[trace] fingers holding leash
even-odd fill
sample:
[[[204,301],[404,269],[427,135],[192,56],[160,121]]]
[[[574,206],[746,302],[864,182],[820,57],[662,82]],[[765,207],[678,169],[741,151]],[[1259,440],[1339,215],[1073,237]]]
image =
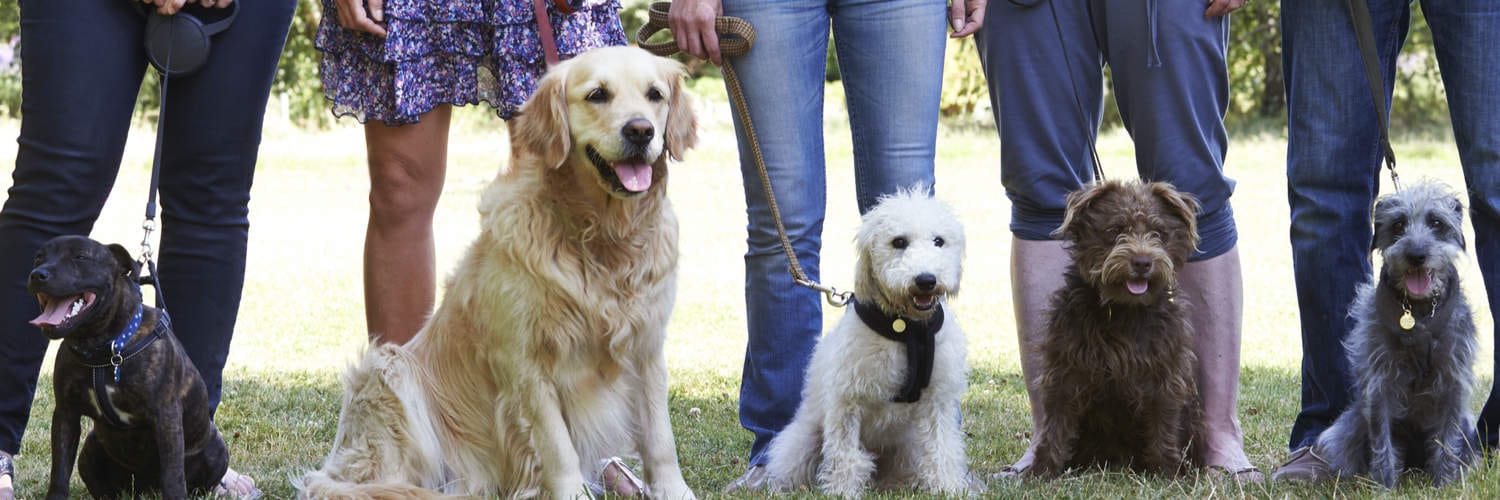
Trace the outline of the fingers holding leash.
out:
[[[1205,19],[1215,17],[1225,16],[1236,10],[1240,9],[1245,5],[1247,0],[1208,0],[1208,7],[1204,14]]]
[[[717,65],[723,64],[720,50],[718,36],[715,29],[715,19],[722,14],[722,0],[676,0],[671,3],[668,19],[668,24],[680,50],[693,56],[711,61]]]
[[[949,18],[951,26],[954,31],[950,34],[950,38],[961,38],[973,34],[982,27],[988,0],[951,0],[949,7]]]
[[[337,17],[340,26],[346,29],[369,33],[383,37],[387,35],[386,31],[378,22],[383,21],[383,5],[382,0],[335,0]],[[368,15],[366,9],[366,3],[368,3]]]

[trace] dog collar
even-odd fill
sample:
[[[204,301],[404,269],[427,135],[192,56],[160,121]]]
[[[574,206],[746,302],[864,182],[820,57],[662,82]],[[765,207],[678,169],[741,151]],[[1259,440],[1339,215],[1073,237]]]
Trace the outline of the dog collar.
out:
[[[922,390],[929,385],[934,364],[935,348],[935,336],[942,329],[944,314],[941,303],[936,305],[931,317],[925,321],[917,321],[897,316],[888,315],[872,302],[859,301],[857,297],[852,300],[855,312],[866,326],[886,339],[901,343],[905,346],[907,365],[906,377],[901,388],[892,401],[902,403],[912,403],[920,400]]]
[[[144,307],[142,304],[137,304],[137,308],[128,324],[111,342],[111,356],[110,363],[114,369],[114,379],[117,384],[120,380],[120,366],[123,361],[122,352],[128,344],[129,340],[133,337],[139,328],[143,317]]]

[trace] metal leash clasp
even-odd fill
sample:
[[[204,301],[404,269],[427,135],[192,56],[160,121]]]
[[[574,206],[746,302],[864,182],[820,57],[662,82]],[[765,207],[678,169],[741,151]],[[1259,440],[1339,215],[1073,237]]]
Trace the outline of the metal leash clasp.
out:
[[[151,238],[155,228],[155,222],[153,218],[148,218],[143,221],[142,226],[144,233],[143,239],[141,242],[141,254],[139,260],[143,265],[151,261],[153,252],[153,248],[151,242]]]
[[[820,292],[824,294],[827,302],[831,305],[837,307],[844,307],[852,301],[853,293],[849,291],[839,291],[836,287],[822,285],[811,280],[800,278],[794,278],[794,282],[798,285],[806,287]]]

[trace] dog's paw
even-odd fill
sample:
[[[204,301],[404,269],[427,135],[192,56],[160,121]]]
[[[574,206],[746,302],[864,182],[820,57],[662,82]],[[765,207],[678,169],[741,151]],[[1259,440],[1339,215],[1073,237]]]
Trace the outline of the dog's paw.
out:
[[[651,498],[665,500],[695,500],[697,498],[689,487],[682,481],[675,481],[651,485],[649,490]]]

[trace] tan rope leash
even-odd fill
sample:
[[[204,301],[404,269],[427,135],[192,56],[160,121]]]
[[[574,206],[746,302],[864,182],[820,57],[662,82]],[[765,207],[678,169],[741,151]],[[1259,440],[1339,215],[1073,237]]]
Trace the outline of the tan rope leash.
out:
[[[830,305],[841,307],[849,303],[853,296],[852,292],[841,291],[813,280],[807,276],[795,254],[784,226],[763,156],[738,77],[731,64],[726,58],[721,68],[731,98],[734,102],[737,115],[743,125],[764,193],[767,199],[783,250],[789,263],[788,269],[796,284],[822,292]],[[650,37],[661,31],[671,32],[667,21],[671,2],[654,2],[648,7],[649,21],[637,32],[637,42],[640,47],[654,54],[665,57],[679,52],[676,42],[670,38],[661,42],[647,42]],[[720,52],[725,56],[738,56],[747,53],[754,43],[755,35],[753,27],[743,19],[722,16],[715,19],[715,31],[719,36]]]

